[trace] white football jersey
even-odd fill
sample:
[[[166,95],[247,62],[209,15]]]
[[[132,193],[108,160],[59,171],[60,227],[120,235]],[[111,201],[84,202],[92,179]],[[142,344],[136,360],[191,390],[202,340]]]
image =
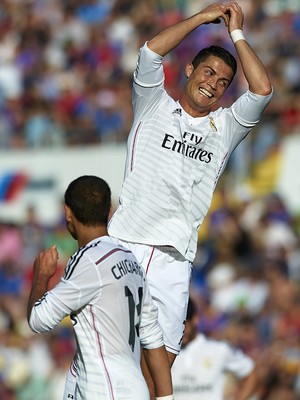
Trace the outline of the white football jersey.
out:
[[[198,336],[185,347],[181,351],[179,355],[176,359],[171,370],[172,376],[174,395],[176,400],[222,400],[224,388],[226,372],[231,372],[236,378],[241,379],[247,377],[252,371],[254,367],[254,363],[252,359],[239,350],[233,347],[226,342],[210,339],[199,333]]]
[[[117,246],[110,237],[106,236],[94,240],[74,253],[66,266],[64,276],[56,287],[46,293],[34,306],[30,318],[30,327],[36,332],[44,332],[54,328],[65,316],[70,315],[75,333],[77,345],[77,353],[72,367],[76,374],[76,382],[75,399],[98,400],[102,399],[125,400],[149,400],[149,393],[140,368],[140,345],[146,348],[156,348],[163,345],[163,338],[161,330],[157,322],[157,309],[154,305],[149,292],[144,272],[130,251],[121,246]]]
[[[161,57],[149,49],[146,43],[141,50],[134,75],[133,94],[133,107],[134,121],[128,138],[125,176],[120,197],[120,203],[109,224],[109,234],[125,241],[153,245],[169,245],[175,247],[186,259],[193,261],[195,255],[199,228],[209,209],[216,184],[225,167],[232,152],[258,122],[272,95],[260,96],[247,91],[228,109],[220,108],[204,117],[193,118],[184,111],[179,102],[171,98],[164,89],[164,75]]]

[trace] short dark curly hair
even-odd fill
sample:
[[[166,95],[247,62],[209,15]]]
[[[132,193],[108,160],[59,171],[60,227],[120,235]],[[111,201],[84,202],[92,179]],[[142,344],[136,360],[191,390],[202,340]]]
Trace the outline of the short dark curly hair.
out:
[[[107,225],[111,206],[111,191],[109,186],[106,181],[105,181],[99,177],[91,175],[84,175],[72,181],[69,185],[65,193],[64,198],[65,203],[71,210],[78,221],[87,226],[92,226]]]
[[[237,62],[235,58],[229,51],[222,47],[217,45],[211,45],[213,46],[206,47],[200,50],[194,58],[192,62],[194,69],[198,67],[200,63],[204,62],[209,56],[213,56],[218,57],[224,61],[232,70],[233,74],[232,79],[235,75],[237,70]]]

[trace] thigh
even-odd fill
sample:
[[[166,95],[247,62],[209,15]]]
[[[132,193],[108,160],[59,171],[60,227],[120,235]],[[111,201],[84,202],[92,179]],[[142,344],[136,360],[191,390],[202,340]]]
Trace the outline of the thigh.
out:
[[[162,328],[164,336],[164,340],[167,351],[176,355],[180,352],[182,337],[184,332],[187,308],[189,296],[189,290],[192,268],[192,264],[177,254],[172,252],[166,252],[160,248],[156,248],[151,260],[148,266],[147,277],[151,294],[156,305],[159,311],[158,316],[159,322]]]
[[[130,249],[146,272],[151,295],[158,309],[158,319],[164,335],[164,340],[167,351],[176,355],[180,352],[182,338],[184,331],[187,307],[189,295],[189,290],[192,268],[192,263],[184,258],[176,249],[168,246],[155,246],[119,241],[117,242]]]

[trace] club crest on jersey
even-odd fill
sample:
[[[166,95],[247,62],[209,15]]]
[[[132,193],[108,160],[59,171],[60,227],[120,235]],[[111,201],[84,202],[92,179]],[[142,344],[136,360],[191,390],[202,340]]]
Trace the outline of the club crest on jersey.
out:
[[[213,131],[216,132],[217,132],[217,128],[214,121],[213,117],[209,117],[210,122],[210,126]]]
[[[182,116],[182,112],[181,108],[179,108],[175,109],[172,113],[173,114],[179,114],[177,115]]]
[[[211,359],[207,357],[207,358],[204,359],[202,363],[203,363],[204,368],[209,369],[212,367],[212,361]]]

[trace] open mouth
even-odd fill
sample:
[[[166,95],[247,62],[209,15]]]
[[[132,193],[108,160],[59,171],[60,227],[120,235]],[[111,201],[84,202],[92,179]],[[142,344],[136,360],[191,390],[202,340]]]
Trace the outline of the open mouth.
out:
[[[206,97],[210,99],[210,98],[214,97],[212,96],[214,95],[207,90],[203,88],[199,88],[199,92]]]

